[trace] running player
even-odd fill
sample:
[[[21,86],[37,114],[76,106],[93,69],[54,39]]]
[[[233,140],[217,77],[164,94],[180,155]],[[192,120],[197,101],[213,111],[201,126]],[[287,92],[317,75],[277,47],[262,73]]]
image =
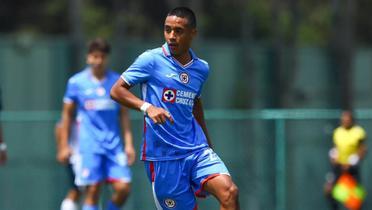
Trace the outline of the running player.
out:
[[[99,38],[92,41],[88,46],[87,63],[89,66],[69,79],[65,95],[62,116],[61,148],[58,157],[61,162],[66,162],[72,150],[68,147],[68,141],[70,134],[71,123],[76,120],[78,132],[77,137],[81,163],[76,175],[75,183],[79,186],[86,186],[83,210],[98,210],[97,205],[99,198],[100,187],[103,181],[109,181],[112,185],[114,192],[111,199],[108,203],[106,209],[111,210],[118,210],[124,203],[129,194],[131,178],[131,173],[128,165],[134,164],[135,156],[135,152],[133,146],[127,109],[122,107],[110,98],[110,89],[120,76],[112,71],[106,68],[107,58],[111,48],[105,40]],[[120,137],[123,130],[124,138]],[[125,147],[123,147],[123,138],[125,141]],[[76,109],[76,119],[74,118],[75,114]]]
[[[2,128],[0,123],[0,165],[4,165],[6,163],[7,157],[7,146],[4,141],[3,139]],[[0,114],[2,110],[2,105],[1,92],[1,88],[0,91]]]
[[[76,123],[73,123],[71,128],[70,129],[69,147],[71,152],[68,163],[67,162],[66,169],[69,180],[69,190],[66,196],[62,202],[61,205],[60,209],[63,210],[78,210],[79,202],[81,194],[79,188],[75,183],[75,176],[76,172],[79,162],[79,154],[77,141],[76,134]],[[57,151],[61,151],[60,150],[61,148],[61,131],[62,125],[60,121],[56,124],[55,129],[55,135],[57,146]],[[57,152],[57,159],[59,159],[58,155],[61,153]]]
[[[166,42],[162,47],[144,52],[122,75],[120,79],[116,82],[111,91],[111,96],[121,104],[130,108],[141,110],[145,113],[144,134],[141,152],[141,158],[145,163],[148,176],[152,184],[155,203],[158,210],[165,209],[190,210],[197,209],[195,195],[203,197],[210,193],[218,199],[221,210],[239,210],[238,195],[238,189],[232,180],[227,169],[222,161],[212,149],[205,122],[201,99],[201,89],[208,76],[209,68],[208,63],[197,57],[195,53],[190,49],[192,41],[196,34],[196,19],[193,11],[185,7],[179,7],[170,11],[165,19],[164,34]],[[142,94],[142,100],[132,94],[128,89],[137,84],[141,84]]]

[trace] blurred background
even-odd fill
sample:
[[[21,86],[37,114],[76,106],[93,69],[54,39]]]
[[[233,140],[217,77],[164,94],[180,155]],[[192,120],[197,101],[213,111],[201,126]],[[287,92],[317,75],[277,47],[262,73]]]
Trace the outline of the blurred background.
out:
[[[4,109],[0,116],[4,131],[4,138],[8,145],[9,159],[5,167],[0,167],[0,210],[47,210],[58,209],[66,191],[67,176],[63,168],[55,160],[54,126],[59,117],[67,78],[84,67],[87,41],[98,36],[108,39],[114,48],[110,60],[110,67],[119,72],[124,71],[142,51],[163,45],[163,21],[168,11],[175,6],[189,6],[197,13],[199,35],[192,46],[198,55],[210,63],[211,74],[204,88],[203,98],[209,128],[216,150],[227,165],[239,188],[242,210],[315,210],[328,209],[323,194],[325,175],[330,168],[328,161],[328,151],[332,144],[332,131],[337,126],[340,109],[352,108],[357,110],[357,118],[368,134],[372,133],[372,98],[369,94],[372,90],[372,19],[370,15],[372,2],[368,0],[246,0],[160,0],[154,1],[132,0],[2,0],[0,8],[0,82]],[[139,160],[133,168],[134,174],[133,192],[125,209],[140,210],[155,209],[149,184],[142,164]],[[131,112],[134,136],[139,150],[142,126],[140,113]],[[365,180],[371,176],[372,156],[368,155],[362,166],[362,179],[368,192],[372,192],[372,186]],[[200,202],[200,210],[218,209],[216,200],[209,198]],[[372,202],[367,199],[364,209],[372,209]]]

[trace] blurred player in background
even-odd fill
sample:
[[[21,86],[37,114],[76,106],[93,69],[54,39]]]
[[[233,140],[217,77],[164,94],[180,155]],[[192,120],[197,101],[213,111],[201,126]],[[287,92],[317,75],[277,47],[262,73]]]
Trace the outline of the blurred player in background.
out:
[[[4,140],[3,138],[2,127],[0,123],[0,165],[4,165],[6,163],[7,159],[7,145],[6,145]],[[2,110],[2,105],[1,88],[0,90],[0,114]]]
[[[360,165],[366,154],[367,148],[365,143],[366,137],[366,133],[364,129],[360,126],[355,123],[352,111],[343,111],[341,115],[340,123],[341,125],[337,128],[335,130],[333,134],[333,139],[334,147],[330,150],[329,154],[331,163],[333,168],[332,171],[332,178],[329,179],[326,188],[326,192],[333,210],[338,210],[338,203],[332,198],[331,193],[332,189],[335,183],[338,179],[343,173],[348,173],[354,177],[360,183]]]
[[[75,183],[75,178],[76,171],[79,166],[76,164],[79,164],[79,154],[77,138],[76,133],[77,132],[76,127],[76,123],[72,123],[70,130],[69,141],[70,155],[69,160],[66,166],[66,170],[68,175],[69,181],[69,190],[65,198],[61,204],[61,210],[78,210],[79,202],[81,195],[79,188]],[[55,127],[55,135],[57,146],[57,151],[61,151],[61,132],[62,126],[61,122],[58,122]],[[56,159],[59,159],[58,155]]]
[[[61,139],[61,143],[58,156],[59,162],[67,162],[71,152],[68,142],[70,135],[70,130],[72,123],[76,121],[77,125],[77,138],[79,150],[79,166],[76,175],[75,183],[79,186],[86,186],[85,197],[83,206],[83,210],[97,210],[101,186],[103,181],[111,182],[114,192],[111,199],[107,205],[107,210],[118,210],[124,203],[130,192],[131,172],[129,166],[134,163],[135,157],[128,113],[126,108],[122,107],[110,98],[110,89],[119,77],[119,75],[110,70],[108,70],[106,66],[110,48],[109,44],[103,39],[98,38],[89,43],[88,47],[87,62],[88,66],[86,68],[69,79],[66,92],[64,98],[64,102],[62,114]]]
[[[179,7],[170,11],[165,19],[164,34],[166,42],[162,47],[148,51],[139,56],[135,62],[125,71],[113,87],[110,95],[121,104],[134,109],[141,110],[145,113],[145,120],[141,159],[145,162],[146,171],[152,184],[155,203],[158,210],[165,209],[190,210],[197,209],[196,196],[204,197],[209,193],[213,194],[219,201],[221,210],[239,210],[238,195],[238,189],[233,182],[227,169],[223,162],[213,150],[205,123],[201,99],[201,89],[208,76],[209,68],[208,63],[197,57],[190,48],[193,39],[196,35],[196,19],[194,13],[189,8]],[[141,84],[142,92],[142,100],[132,94],[128,89],[137,84]]]

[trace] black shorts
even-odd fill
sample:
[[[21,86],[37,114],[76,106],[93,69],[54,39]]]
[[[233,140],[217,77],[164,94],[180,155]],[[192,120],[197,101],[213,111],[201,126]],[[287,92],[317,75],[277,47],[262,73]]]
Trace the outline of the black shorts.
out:
[[[340,164],[336,164],[334,165],[333,165],[332,169],[334,176],[334,182],[337,182],[338,178],[345,172]],[[346,172],[347,172],[352,176],[360,183],[360,174],[359,165],[355,166],[351,166]]]

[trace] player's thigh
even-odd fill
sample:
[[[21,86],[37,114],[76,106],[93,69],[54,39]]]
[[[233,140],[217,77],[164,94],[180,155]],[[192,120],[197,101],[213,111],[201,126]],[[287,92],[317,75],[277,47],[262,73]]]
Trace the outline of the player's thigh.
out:
[[[152,187],[154,199],[158,210],[166,209],[183,210],[189,210],[196,209],[196,200],[190,182],[190,178],[187,167],[185,169],[185,164],[180,160],[174,160],[170,161],[163,161],[145,162],[145,167],[150,180],[151,180]]]
[[[75,163],[78,165],[75,165],[76,170],[76,174],[75,183],[79,186],[85,186],[94,185],[102,181],[104,177],[103,170],[102,171],[103,163],[103,159],[102,155],[94,153],[83,153],[79,154],[80,161],[79,162],[81,163]]]
[[[223,177],[231,177],[228,170],[223,162],[213,150],[208,148],[196,154],[194,162],[195,162],[194,166],[192,170],[192,183],[196,196],[200,197],[204,197],[208,195],[208,191],[205,188],[206,184],[212,180],[217,178],[223,175]]]
[[[106,181],[108,181],[112,183],[125,183],[123,184],[117,184],[117,186],[121,185],[128,184],[130,183],[132,179],[132,175],[131,170],[127,163],[127,157],[125,153],[121,151],[117,152],[107,153],[105,157],[105,165]]]

